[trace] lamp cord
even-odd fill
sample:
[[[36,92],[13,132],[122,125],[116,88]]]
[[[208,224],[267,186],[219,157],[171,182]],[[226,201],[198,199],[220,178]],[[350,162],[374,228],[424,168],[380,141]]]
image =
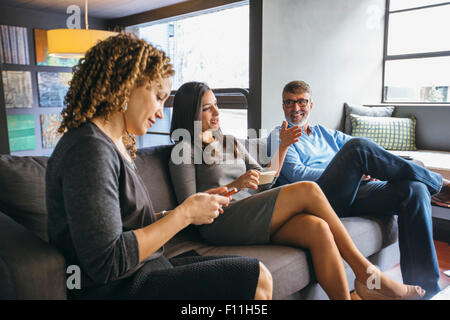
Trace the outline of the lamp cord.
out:
[[[88,0],[85,0],[85,25],[87,31],[88,29]]]

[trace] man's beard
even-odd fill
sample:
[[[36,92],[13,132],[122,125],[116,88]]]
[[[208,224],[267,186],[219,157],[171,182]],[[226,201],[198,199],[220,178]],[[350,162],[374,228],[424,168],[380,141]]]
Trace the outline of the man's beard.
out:
[[[300,122],[295,124],[296,123],[291,123],[300,127],[304,127],[308,122],[310,114],[310,113],[305,114],[302,118]]]

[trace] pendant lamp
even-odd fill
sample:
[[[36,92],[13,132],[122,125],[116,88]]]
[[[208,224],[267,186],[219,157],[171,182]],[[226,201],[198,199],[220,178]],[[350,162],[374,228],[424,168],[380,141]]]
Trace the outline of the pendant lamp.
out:
[[[85,0],[85,21],[86,29],[53,29],[47,31],[48,47],[48,55],[63,58],[80,58],[84,56],[85,52],[93,46],[99,41],[103,40],[118,33],[101,30],[88,30],[88,9],[87,0]]]

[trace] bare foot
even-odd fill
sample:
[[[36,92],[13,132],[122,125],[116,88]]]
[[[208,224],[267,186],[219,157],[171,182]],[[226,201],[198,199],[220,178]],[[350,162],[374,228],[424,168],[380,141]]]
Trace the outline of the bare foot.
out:
[[[373,268],[371,273],[365,281],[356,280],[365,285],[368,290],[365,290],[370,293],[369,296],[377,296],[382,299],[395,299],[416,300],[420,299],[425,295],[425,291],[420,286],[416,286],[406,285],[392,279],[385,275],[377,268]],[[361,284],[360,289],[361,291]]]
[[[401,283],[392,279],[381,273],[381,286],[380,293],[398,299],[414,299],[417,295],[419,299],[424,296],[426,291],[419,286],[412,286]]]

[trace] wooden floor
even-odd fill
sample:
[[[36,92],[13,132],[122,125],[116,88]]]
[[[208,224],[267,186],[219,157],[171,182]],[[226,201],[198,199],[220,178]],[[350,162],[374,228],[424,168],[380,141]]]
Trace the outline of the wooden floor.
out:
[[[446,270],[450,270],[450,246],[448,243],[444,242],[435,241],[435,244],[437,252],[439,265],[441,273],[441,277],[439,283],[442,290],[448,286],[450,286],[450,277],[442,273]]]
[[[434,241],[438,258],[438,262],[440,270],[440,279],[439,284],[442,290],[449,286],[450,286],[450,278],[442,272],[450,269],[450,246],[447,242]],[[400,265],[398,265],[384,273],[394,279],[401,281],[401,274]],[[351,295],[352,300],[361,300],[359,296],[358,296],[356,292],[352,292]]]

